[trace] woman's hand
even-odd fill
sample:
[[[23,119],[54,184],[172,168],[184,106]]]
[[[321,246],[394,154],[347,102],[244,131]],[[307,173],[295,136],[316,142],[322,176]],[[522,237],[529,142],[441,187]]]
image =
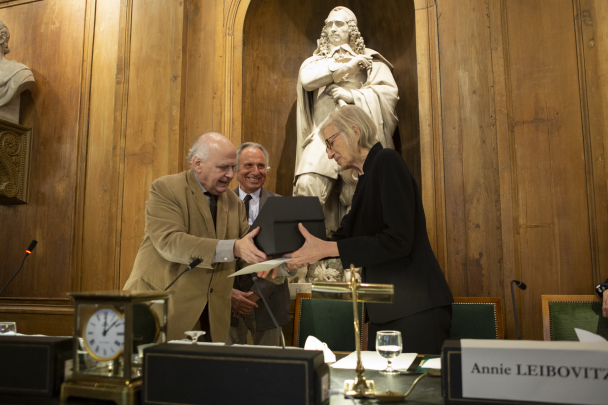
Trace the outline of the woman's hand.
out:
[[[330,242],[324,241],[310,234],[303,225],[299,222],[298,227],[305,239],[304,245],[297,251],[284,255],[284,257],[292,258],[292,260],[285,263],[290,270],[300,268],[306,265],[314,263],[325,257],[338,257],[339,253],[336,242]]]

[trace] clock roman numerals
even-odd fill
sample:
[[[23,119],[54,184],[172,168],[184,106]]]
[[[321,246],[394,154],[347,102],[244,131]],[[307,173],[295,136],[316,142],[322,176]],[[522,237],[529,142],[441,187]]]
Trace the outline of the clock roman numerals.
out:
[[[112,307],[102,307],[95,312],[88,320],[84,332],[86,337],[85,344],[86,348],[91,355],[97,360],[106,361],[114,359],[123,352],[124,344],[125,326],[123,316]]]

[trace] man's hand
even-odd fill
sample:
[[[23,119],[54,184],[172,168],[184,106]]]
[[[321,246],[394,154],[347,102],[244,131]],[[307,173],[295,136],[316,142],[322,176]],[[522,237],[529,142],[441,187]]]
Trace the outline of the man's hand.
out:
[[[253,264],[259,263],[267,260],[266,255],[257,248],[254,243],[253,238],[260,232],[260,227],[257,228],[245,236],[241,239],[237,240],[234,245],[234,256],[240,258],[244,260],[248,263]]]
[[[608,318],[608,290],[605,290],[603,294],[603,303],[602,307],[603,317]]]
[[[349,104],[354,104],[354,99],[352,95],[351,91],[346,90],[334,84],[328,85],[325,91],[332,96],[333,100],[337,103],[339,100],[343,100],[345,102]]]
[[[298,225],[300,231],[305,239],[304,245],[298,250],[292,253],[283,256],[294,259],[285,263],[289,269],[296,269],[309,264],[315,263],[321,259],[327,257],[338,257],[339,253],[336,242],[330,242],[324,241],[310,234],[300,222]]]
[[[233,314],[237,314],[241,316],[249,314],[253,309],[259,307],[255,302],[260,298],[255,293],[251,292],[243,292],[237,289],[233,289],[231,299],[232,310]]]

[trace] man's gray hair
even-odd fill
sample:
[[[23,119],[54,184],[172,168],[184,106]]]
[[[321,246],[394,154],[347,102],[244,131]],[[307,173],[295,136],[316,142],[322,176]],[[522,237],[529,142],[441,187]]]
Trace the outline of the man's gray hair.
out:
[[[204,164],[209,158],[209,143],[202,136],[213,132],[212,130],[200,135],[194,143],[189,152],[187,159],[188,159],[188,163],[192,166],[192,161],[195,156],[199,158]]]
[[[258,149],[262,151],[264,155],[266,163],[266,170],[270,170],[268,154],[266,150],[261,144],[252,142],[248,142],[241,144],[237,149],[237,154],[236,167],[235,171],[238,172],[238,169],[240,164],[240,160],[241,152],[245,149],[249,147],[257,148]]]

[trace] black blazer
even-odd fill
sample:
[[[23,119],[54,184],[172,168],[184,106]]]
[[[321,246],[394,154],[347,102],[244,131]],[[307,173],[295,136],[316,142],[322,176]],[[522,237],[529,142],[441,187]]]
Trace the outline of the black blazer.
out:
[[[279,325],[282,326],[290,322],[289,314],[290,306],[290,296],[287,279],[281,284],[275,284],[274,282],[263,279],[258,279],[256,285],[258,289],[254,289],[254,292],[261,292],[267,301]],[[261,331],[275,328],[275,327],[262,299],[256,302],[258,307],[254,309],[256,320],[257,331]],[[250,274],[235,277],[233,288],[237,289],[244,292],[252,291],[253,280]],[[260,194],[260,211],[269,197],[280,197],[280,195],[271,192],[262,188]],[[231,326],[238,326],[239,320],[231,315]],[[233,191],[239,196],[238,187]]]
[[[353,198],[351,211],[343,219],[340,227],[332,237],[337,243],[343,267],[348,269],[351,263],[358,267],[363,267],[362,278],[366,283],[394,284],[395,294],[393,304],[366,304],[369,319],[375,323],[383,323],[439,306],[450,305],[453,301],[452,294],[431,248],[427,233],[425,216],[420,192],[415,181],[401,156],[393,149],[384,149],[378,142],[371,149],[364,163],[363,174],[359,178]]]

